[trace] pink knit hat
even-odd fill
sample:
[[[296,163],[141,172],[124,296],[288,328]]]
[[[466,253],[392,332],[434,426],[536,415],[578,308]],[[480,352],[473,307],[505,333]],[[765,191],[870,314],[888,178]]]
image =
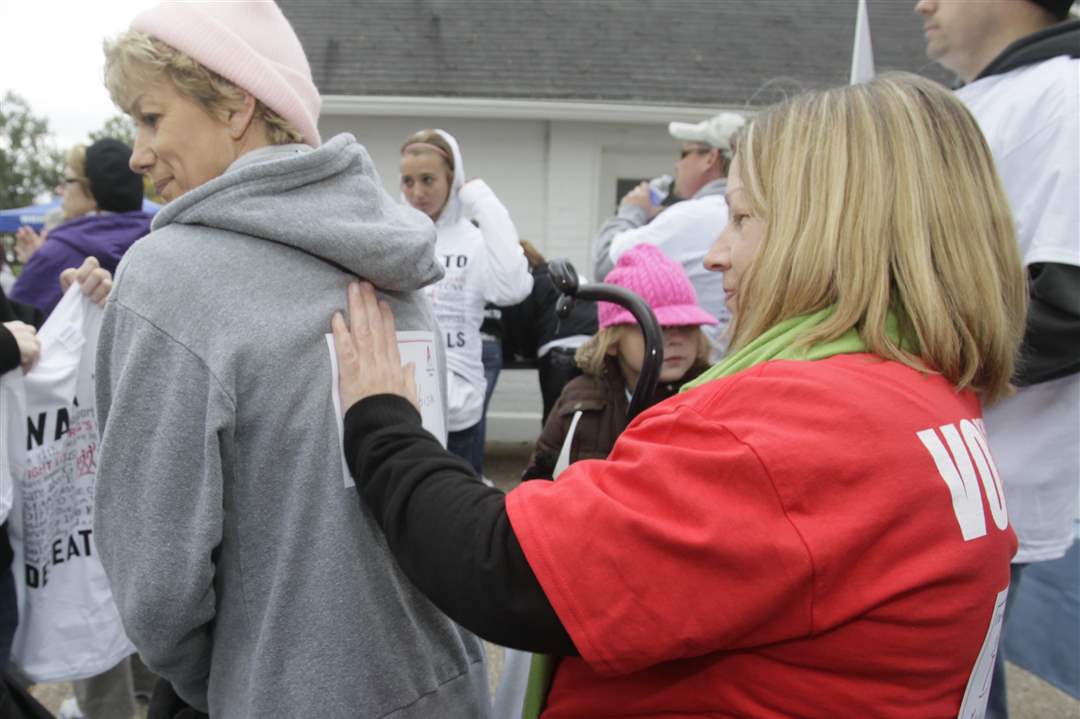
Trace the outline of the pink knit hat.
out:
[[[317,148],[321,143],[317,123],[321,102],[304,50],[290,23],[272,0],[261,2],[164,2],[137,15],[131,23],[130,30],[146,33],[170,45],[250,93],[293,125],[301,133],[305,143]]]
[[[698,305],[695,291],[682,266],[668,257],[654,245],[642,244],[634,247],[624,253],[603,281],[628,289],[641,296],[654,312],[661,326],[718,325],[718,320]],[[622,324],[635,324],[636,320],[628,310],[612,303],[600,302],[598,308],[599,328]]]

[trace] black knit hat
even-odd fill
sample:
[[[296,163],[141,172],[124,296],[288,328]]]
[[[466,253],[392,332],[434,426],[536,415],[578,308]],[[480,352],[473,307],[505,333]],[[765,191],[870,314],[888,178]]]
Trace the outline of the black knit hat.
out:
[[[142,177],[131,170],[128,164],[133,150],[124,143],[116,139],[106,138],[93,143],[86,149],[85,173],[89,183],[90,191],[96,202],[99,210],[113,212],[129,212],[141,209],[144,191]]]
[[[1074,0],[1030,0],[1045,9],[1059,21],[1064,20],[1068,15]]]

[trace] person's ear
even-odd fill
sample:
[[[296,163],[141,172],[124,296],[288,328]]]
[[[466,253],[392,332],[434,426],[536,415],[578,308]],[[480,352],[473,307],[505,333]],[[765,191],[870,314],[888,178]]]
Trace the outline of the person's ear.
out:
[[[724,156],[722,152],[717,152],[718,166],[721,177],[727,177],[730,170],[730,161]]]
[[[708,161],[709,169],[715,169],[722,174],[723,168],[723,158],[720,150],[713,148],[708,154]]]
[[[237,140],[241,139],[251,125],[254,117],[257,101],[250,93],[243,91],[243,99],[241,107],[239,109],[231,111],[227,121],[232,139]]]
[[[605,351],[605,355],[615,357],[618,353],[619,347],[622,337],[622,331],[620,329],[608,345]]]

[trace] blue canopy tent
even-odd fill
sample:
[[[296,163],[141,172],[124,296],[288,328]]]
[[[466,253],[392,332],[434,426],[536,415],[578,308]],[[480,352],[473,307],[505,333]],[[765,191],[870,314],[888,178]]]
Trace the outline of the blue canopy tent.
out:
[[[44,224],[46,215],[53,210],[60,207],[62,200],[59,196],[46,203],[23,207],[0,210],[0,233],[13,233],[21,226],[29,226],[36,230],[40,230]],[[144,198],[142,210],[153,215],[159,210],[160,206]]]

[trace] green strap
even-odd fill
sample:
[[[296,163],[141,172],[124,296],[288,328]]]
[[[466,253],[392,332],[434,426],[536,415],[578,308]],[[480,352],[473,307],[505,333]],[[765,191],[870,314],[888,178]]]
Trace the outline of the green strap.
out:
[[[555,663],[553,656],[542,654],[532,654],[521,717],[523,719],[538,719],[544,708],[553,676]]]

